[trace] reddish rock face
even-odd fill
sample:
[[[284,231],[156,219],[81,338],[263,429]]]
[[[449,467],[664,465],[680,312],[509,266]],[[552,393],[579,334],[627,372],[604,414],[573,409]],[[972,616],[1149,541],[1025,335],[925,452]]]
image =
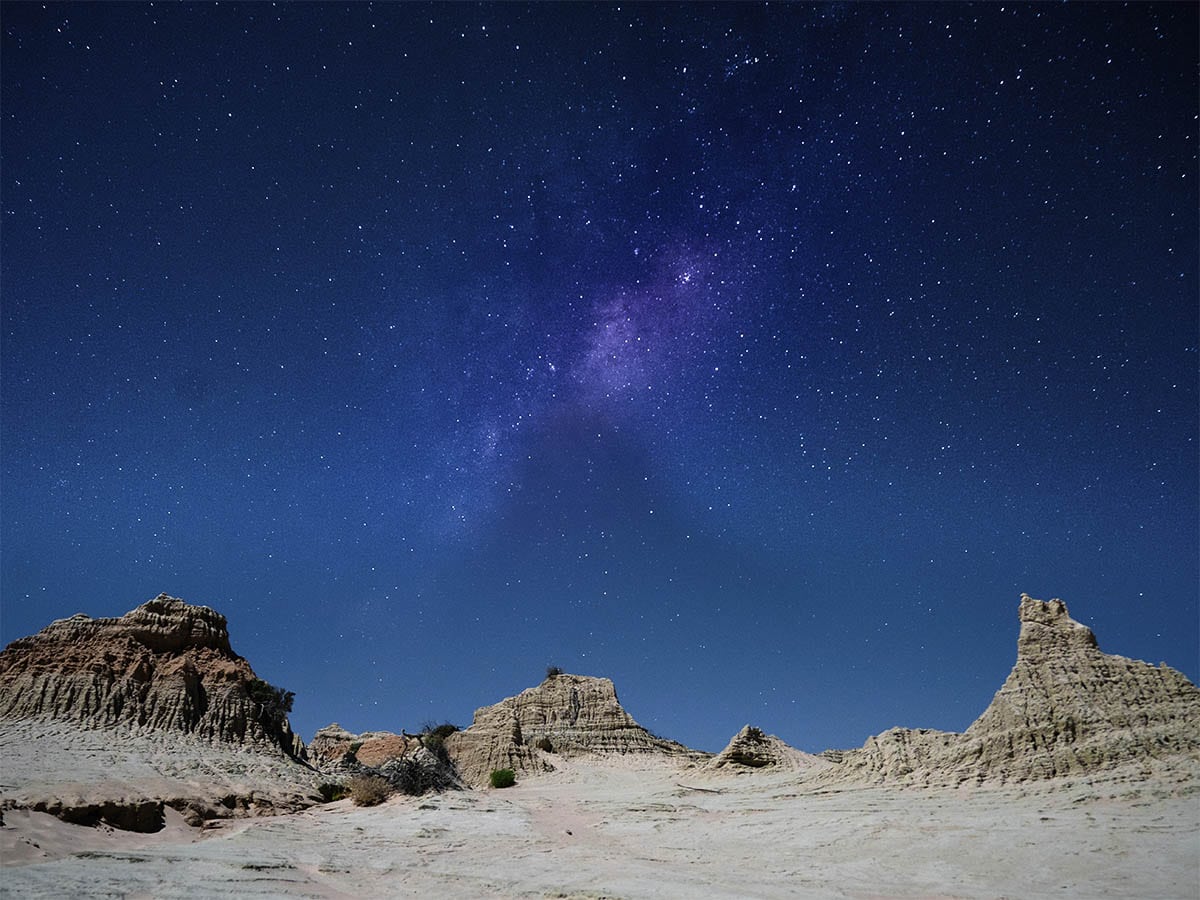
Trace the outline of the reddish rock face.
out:
[[[56,621],[35,635],[14,641],[0,655],[0,718],[39,718],[68,720],[91,726],[126,726],[141,730],[178,731],[220,741],[268,745],[295,756],[304,752],[287,722],[291,696],[257,679],[248,662],[231,650],[225,617],[206,607],[193,606],[164,594],[120,617],[94,619],[82,614]]]
[[[402,758],[417,749],[419,742],[417,738],[386,732],[351,733],[335,722],[317,731],[307,749],[311,760],[318,766],[335,766],[352,752],[356,761],[362,765],[377,768],[390,761]]]

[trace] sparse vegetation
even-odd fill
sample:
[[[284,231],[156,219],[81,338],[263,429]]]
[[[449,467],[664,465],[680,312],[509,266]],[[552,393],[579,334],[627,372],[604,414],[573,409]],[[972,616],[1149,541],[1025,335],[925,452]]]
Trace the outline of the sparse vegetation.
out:
[[[245,688],[248,697],[253,701],[261,705],[266,713],[282,716],[292,712],[294,693],[272,685],[260,679],[255,678],[247,682]]]
[[[450,763],[449,754],[445,746],[445,740],[452,734],[460,730],[458,726],[448,722],[439,723],[427,722],[423,725],[419,739],[421,745],[438,757],[444,763]]]
[[[544,736],[535,741],[535,746],[536,748],[545,752],[553,752],[553,747],[552,743],[548,737]]]
[[[552,679],[564,674],[564,670],[560,667],[556,665],[549,665],[546,669],[546,675],[547,679]]]
[[[457,784],[456,777],[452,769],[439,759],[438,764],[430,764],[419,759],[405,757],[387,762],[379,771],[399,792],[412,796],[419,796],[431,791],[438,792],[455,788]]]
[[[349,750],[349,754],[357,754],[358,750],[363,746],[364,741],[356,741],[351,743]]]
[[[515,772],[511,769],[502,769],[494,770],[490,773],[489,780],[491,787],[496,788],[508,788],[516,784]]]
[[[421,731],[422,735],[427,737],[431,736],[438,737],[443,739],[451,734],[461,730],[459,726],[449,722],[436,723],[432,721],[427,721],[422,726]]]
[[[343,799],[348,795],[347,786],[337,783],[327,782],[319,785],[317,789],[322,798],[323,802],[328,803]]]
[[[373,775],[364,775],[351,778],[347,785],[351,799],[358,806],[374,806],[382,803],[389,798],[395,789],[392,783],[385,778]]]

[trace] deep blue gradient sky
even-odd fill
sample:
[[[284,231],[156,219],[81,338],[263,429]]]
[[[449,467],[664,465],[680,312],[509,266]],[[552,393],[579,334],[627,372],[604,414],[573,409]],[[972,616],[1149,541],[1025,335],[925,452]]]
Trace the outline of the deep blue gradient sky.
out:
[[[117,616],[163,591],[227,614],[234,646],[264,678],[297,692],[293,723],[305,737],[333,719],[354,730],[411,728],[430,718],[468,724],[474,709],[541,681],[546,664],[613,678],[629,712],[657,733],[712,751],[749,721],[806,750],[855,745],[894,724],[962,730],[987,704],[1014,661],[1018,593],[1062,597],[1107,650],[1199,673],[1197,440],[1197,5],[443,6],[4,4],[2,68],[2,638],[5,643],[74,612]]]

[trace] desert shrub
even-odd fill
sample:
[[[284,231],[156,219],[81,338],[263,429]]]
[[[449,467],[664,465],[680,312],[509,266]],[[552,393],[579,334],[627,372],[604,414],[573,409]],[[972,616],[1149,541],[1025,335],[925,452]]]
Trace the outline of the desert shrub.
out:
[[[455,770],[440,759],[430,760],[428,756],[398,758],[390,760],[380,767],[379,772],[385,778],[399,791],[410,796],[419,796],[429,792],[439,792],[459,788],[460,784]]]
[[[451,762],[445,743],[446,738],[460,730],[458,726],[448,722],[440,723],[427,722],[423,725],[419,739],[422,746],[431,752],[443,763],[447,764]]]
[[[552,679],[564,674],[564,670],[560,667],[556,665],[549,665],[546,669],[546,675],[547,679]]]
[[[491,787],[496,788],[507,788],[512,786],[516,783],[515,772],[511,769],[502,769],[494,770],[490,773],[489,780]]]
[[[756,727],[748,727],[746,735],[747,740],[757,743],[761,743],[765,742],[765,735],[763,731]]]
[[[348,783],[350,797],[356,806],[373,806],[384,802],[395,791],[392,783],[386,779],[375,775],[365,775],[352,778]]]
[[[450,735],[461,730],[459,726],[449,722],[437,723],[429,721],[422,725],[421,733],[426,737],[430,737],[444,739]]]
[[[553,746],[548,737],[543,736],[534,743],[536,748],[545,752],[553,752]]]
[[[336,783],[327,782],[319,785],[317,789],[322,798],[323,802],[328,803],[342,799],[347,796],[347,789],[344,785]]]
[[[351,743],[348,752],[351,754],[357,754],[358,750],[360,750],[363,745],[364,741],[356,741]]]
[[[265,712],[282,716],[292,711],[294,697],[294,693],[274,686],[260,679],[255,678],[248,681],[245,686],[247,696],[253,701],[261,705]]]

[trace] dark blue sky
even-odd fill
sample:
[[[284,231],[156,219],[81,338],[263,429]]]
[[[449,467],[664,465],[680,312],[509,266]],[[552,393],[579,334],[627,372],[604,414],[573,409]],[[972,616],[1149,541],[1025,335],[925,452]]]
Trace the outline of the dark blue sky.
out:
[[[235,647],[263,677],[297,692],[294,723],[305,736],[334,719],[353,730],[414,728],[429,718],[468,724],[474,709],[541,681],[546,664],[613,678],[630,713],[656,732],[711,751],[749,721],[807,750],[853,745],[895,724],[962,730],[987,704],[1014,660],[1018,593],[1062,597],[1108,650],[1198,673],[1197,295],[1197,7],[1193,5],[947,5],[63,5],[3,4],[2,77],[1,636],[5,643],[70,614],[117,615],[163,591],[226,613]]]

